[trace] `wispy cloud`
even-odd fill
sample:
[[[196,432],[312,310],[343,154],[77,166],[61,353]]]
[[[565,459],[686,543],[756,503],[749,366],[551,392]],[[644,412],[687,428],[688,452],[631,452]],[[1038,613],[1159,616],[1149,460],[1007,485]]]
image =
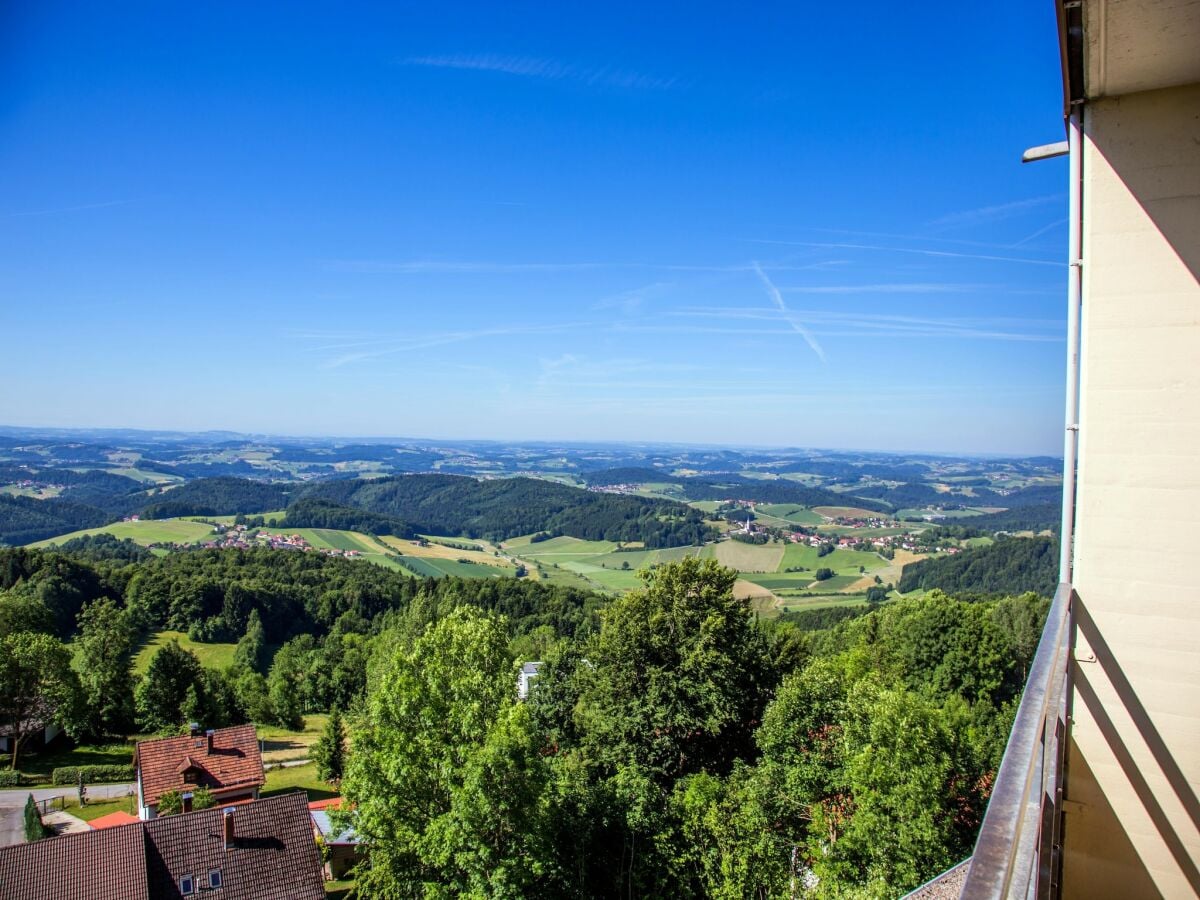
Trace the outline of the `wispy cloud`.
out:
[[[650,75],[614,66],[592,67],[535,57],[494,54],[452,54],[448,55],[411,57],[402,61],[405,65],[500,73],[508,75],[550,80],[569,80],[589,85],[630,89],[663,90],[673,87],[679,82],[677,78]]]
[[[826,361],[825,353],[820,345],[811,334],[799,320],[789,315],[789,311],[779,291],[758,263],[753,263],[753,269],[779,311],[794,331],[800,334],[809,346],[823,363]]]
[[[335,369],[350,364],[413,351],[468,341],[494,337],[553,333],[584,327],[584,323],[571,322],[558,324],[501,326],[397,336],[370,337],[363,335],[334,334],[317,332],[299,333],[297,337],[321,342],[312,348],[314,352],[335,353],[320,365],[325,369]]]
[[[693,363],[674,363],[661,360],[627,357],[589,359],[569,353],[564,353],[553,359],[539,359],[540,374],[537,383],[542,387],[552,386],[557,389],[610,388],[641,388],[651,385],[658,387],[665,385],[692,384],[694,380],[663,382],[645,381],[647,375],[692,375],[710,371],[711,367]]]
[[[1063,200],[1064,195],[1060,193],[993,205],[947,214],[930,222],[929,226],[937,228],[956,228],[994,222],[1021,215],[1031,210]]]
[[[942,258],[959,258],[1056,267],[1061,268],[1064,263],[1052,261],[1020,257],[1002,256],[931,249],[842,242],[823,242],[756,239],[754,243],[828,249],[849,249],[896,253],[903,253]]]
[[[664,294],[668,292],[676,286],[673,282],[656,282],[602,298],[591,306],[593,310],[617,309],[627,315],[637,312],[645,301]]]
[[[847,295],[858,294],[919,294],[942,293],[963,293],[981,290],[986,286],[974,284],[926,283],[888,283],[878,284],[783,287],[779,289],[782,293]]]
[[[1014,248],[1025,244],[1068,222],[1068,218],[1064,217],[1056,220],[1035,231],[1031,234],[1020,240],[1009,246]]]
[[[887,314],[792,309],[787,311],[787,324],[801,322],[813,334],[826,337],[946,338],[995,340],[1025,342],[1061,342],[1061,323],[1056,320],[1003,317],[951,317],[937,318]],[[779,323],[784,317],[775,310],[749,310],[738,307],[694,307],[673,311],[667,316],[713,321]],[[710,331],[741,335],[780,334],[779,327],[754,327],[731,329],[727,326],[714,327],[681,325],[683,331]]]
[[[727,273],[752,272],[760,268],[767,271],[800,271],[819,270],[842,264],[841,260],[829,260],[805,264],[767,263],[701,264],[616,261],[554,261],[508,262],[469,260],[449,261],[427,260],[329,260],[324,263],[329,270],[369,274],[510,274],[570,272],[612,269],[650,270],[710,273]]]
[[[104,202],[26,211],[3,213],[4,217],[35,217],[82,211],[116,207],[138,202],[137,200],[116,200]]]

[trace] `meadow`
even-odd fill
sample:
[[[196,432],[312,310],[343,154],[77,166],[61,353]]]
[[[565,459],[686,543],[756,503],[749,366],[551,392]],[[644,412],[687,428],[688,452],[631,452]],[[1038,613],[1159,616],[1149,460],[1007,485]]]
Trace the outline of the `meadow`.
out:
[[[74,538],[102,534],[110,534],[119,539],[129,538],[139,545],[146,546],[157,543],[200,543],[213,537],[213,526],[186,519],[163,519],[132,522],[118,522],[102,527],[77,531],[34,543],[29,546],[42,548],[64,543]]]
[[[134,658],[134,671],[139,674],[144,674],[148,668],[152,658],[159,648],[172,640],[178,641],[180,647],[195,654],[203,666],[214,669],[224,669],[233,664],[236,647],[236,643],[203,643],[192,641],[185,632],[171,631],[161,631],[151,635],[138,651]]]

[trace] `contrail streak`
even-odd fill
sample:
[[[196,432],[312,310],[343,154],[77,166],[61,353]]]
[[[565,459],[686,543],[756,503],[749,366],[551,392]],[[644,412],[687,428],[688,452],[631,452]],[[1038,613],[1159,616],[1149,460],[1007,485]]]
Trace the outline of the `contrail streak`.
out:
[[[752,267],[773,301],[793,330],[800,334],[822,362],[826,362],[826,357],[824,351],[812,335],[799,320],[792,316],[787,308],[779,291],[763,270],[756,260]]]

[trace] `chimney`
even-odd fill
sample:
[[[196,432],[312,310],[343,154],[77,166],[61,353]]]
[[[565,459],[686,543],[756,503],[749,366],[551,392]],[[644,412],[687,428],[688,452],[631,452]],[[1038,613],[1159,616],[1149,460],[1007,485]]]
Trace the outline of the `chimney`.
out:
[[[187,813],[192,812],[193,792],[184,792],[182,795],[182,812]]]
[[[207,747],[207,753],[211,755],[213,751],[214,729],[209,729],[206,731]]]
[[[194,722],[189,722],[189,734],[194,737],[200,734],[200,728],[199,723],[192,721]]]
[[[223,828],[224,848],[227,852],[232,848],[235,838],[233,820],[233,814],[234,810],[230,808],[223,809]]]

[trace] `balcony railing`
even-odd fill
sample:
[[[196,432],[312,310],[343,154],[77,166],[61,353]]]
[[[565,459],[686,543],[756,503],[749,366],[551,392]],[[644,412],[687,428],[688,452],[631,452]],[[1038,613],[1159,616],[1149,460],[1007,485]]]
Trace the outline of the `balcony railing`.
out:
[[[1004,898],[1057,898],[1061,869],[1061,831],[1065,750],[1070,709],[1073,630],[1072,610],[1074,594],[1071,584],[1063,583],[1058,586],[1031,669],[989,803],[961,895],[966,900],[1000,900]]]

